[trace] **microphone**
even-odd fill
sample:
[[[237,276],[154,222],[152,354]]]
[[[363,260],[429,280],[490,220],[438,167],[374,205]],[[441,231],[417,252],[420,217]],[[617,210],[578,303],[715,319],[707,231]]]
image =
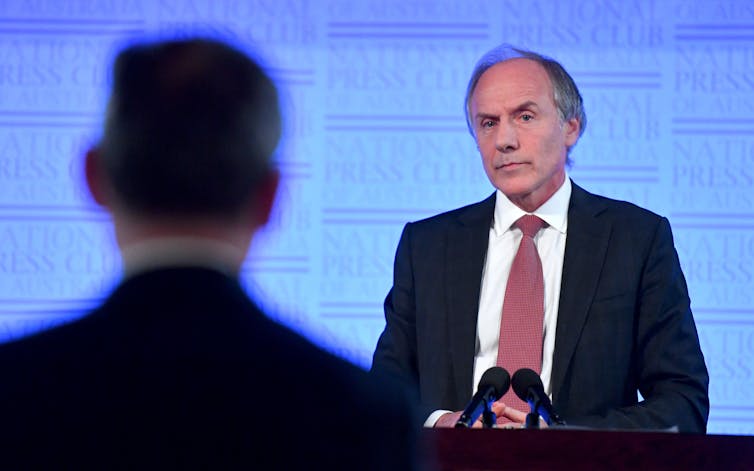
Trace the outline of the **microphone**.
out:
[[[470,428],[476,421],[482,413],[489,410],[491,402],[498,400],[510,388],[510,375],[506,370],[498,366],[494,366],[485,371],[480,380],[478,386],[477,391],[460,417],[455,426],[457,428]]]
[[[512,379],[512,386],[514,391],[519,398],[529,404],[532,412],[539,414],[546,422],[549,425],[555,424],[560,425],[565,425],[565,421],[556,413],[549,398],[544,390],[543,384],[538,374],[533,370],[526,368],[522,368],[515,372]]]

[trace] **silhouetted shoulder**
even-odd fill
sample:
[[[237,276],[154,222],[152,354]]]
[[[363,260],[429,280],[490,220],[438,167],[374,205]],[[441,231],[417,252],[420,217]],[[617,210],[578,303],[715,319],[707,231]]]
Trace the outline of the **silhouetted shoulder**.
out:
[[[400,390],[376,384],[363,370],[318,348],[311,342],[265,316],[236,281],[215,271],[197,268],[178,268],[155,271],[127,280],[94,312],[68,325],[0,347],[0,372],[5,380],[0,392],[4,443],[17,445],[30,453],[39,446],[47,450],[47,455],[31,454],[31,464],[110,462],[118,457],[119,463],[188,463],[188,468],[253,465],[262,469],[411,469],[414,438],[411,408]]]

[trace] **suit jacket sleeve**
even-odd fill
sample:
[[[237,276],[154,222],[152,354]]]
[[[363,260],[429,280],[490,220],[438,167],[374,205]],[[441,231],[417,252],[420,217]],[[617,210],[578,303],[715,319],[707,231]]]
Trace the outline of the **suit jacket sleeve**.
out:
[[[461,410],[471,397],[480,286],[495,198],[494,193],[485,200],[419,221],[407,224],[402,233],[395,257],[393,285],[385,300],[386,327],[378,342],[373,359],[373,370],[400,376],[418,396],[425,419],[434,410]]]
[[[416,328],[416,311],[411,263],[410,232],[412,224],[407,224],[404,228],[397,249],[394,264],[394,275],[393,286],[384,301],[384,310],[386,321],[385,329],[379,339],[373,357],[372,369],[374,373],[385,374],[396,377],[403,382],[407,384],[411,391],[418,396],[419,386]]]
[[[708,375],[691,310],[687,287],[674,246],[670,226],[666,218],[653,218],[651,222],[645,219],[649,244],[637,243],[631,246],[640,249],[635,253],[623,255],[641,262],[635,283],[623,283],[636,292],[629,295],[593,301],[581,341],[571,365],[572,377],[557,401],[568,411],[568,423],[600,427],[635,428],[663,428],[677,426],[681,432],[705,432],[709,408],[708,391]],[[591,351],[598,356],[587,362],[584,357],[590,342],[599,343],[598,336],[616,336],[607,340],[608,349]],[[616,364],[602,357],[623,349],[631,352],[626,363],[614,371],[608,371]],[[634,271],[626,266],[605,266],[601,282],[622,271]],[[609,319],[620,326],[586,327],[602,316]],[[628,237],[641,231],[628,230],[618,237]],[[637,403],[636,392],[637,388],[644,400]],[[631,321],[625,324],[617,316]],[[585,372],[585,364],[594,371]],[[632,339],[628,344],[620,337]],[[594,376],[601,371],[602,379]]]

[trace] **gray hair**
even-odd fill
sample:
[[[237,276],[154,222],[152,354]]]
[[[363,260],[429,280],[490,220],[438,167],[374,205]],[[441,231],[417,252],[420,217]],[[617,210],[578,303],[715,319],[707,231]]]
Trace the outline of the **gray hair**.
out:
[[[467,87],[465,99],[465,114],[467,126],[471,135],[475,136],[471,119],[471,98],[481,76],[490,68],[495,65],[512,59],[523,58],[533,60],[543,67],[552,83],[554,103],[563,122],[576,118],[580,124],[579,137],[583,134],[586,127],[587,120],[581,95],[574,81],[561,64],[553,59],[534,52],[517,48],[507,44],[502,44],[485,53],[475,65]],[[571,147],[567,150],[570,154]]]

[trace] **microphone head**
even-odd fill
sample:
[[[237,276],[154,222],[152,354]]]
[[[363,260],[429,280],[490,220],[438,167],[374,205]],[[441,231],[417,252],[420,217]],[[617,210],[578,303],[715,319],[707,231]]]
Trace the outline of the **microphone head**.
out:
[[[539,389],[544,390],[543,384],[539,375],[534,371],[528,368],[522,368],[515,372],[512,379],[512,386],[514,391],[519,398],[524,401],[528,401],[528,392],[530,388]]]
[[[496,401],[508,391],[511,381],[509,373],[503,367],[494,366],[484,372],[479,382],[478,389],[479,390],[490,387],[493,389],[494,400]]]

